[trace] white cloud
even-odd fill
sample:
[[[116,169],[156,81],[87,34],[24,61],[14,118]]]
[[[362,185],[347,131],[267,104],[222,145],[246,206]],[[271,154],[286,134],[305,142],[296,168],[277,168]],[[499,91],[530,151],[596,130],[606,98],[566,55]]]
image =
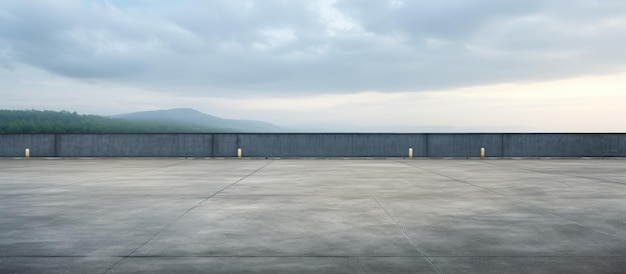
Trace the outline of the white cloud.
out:
[[[362,28],[360,27],[358,23],[335,7],[336,0],[320,0],[322,1],[312,2],[311,7],[319,13],[320,21],[326,25],[326,34],[332,37],[339,35],[339,34],[352,33],[358,34],[363,32]]]
[[[269,0],[265,1],[78,1],[4,1],[0,8],[0,91],[3,108],[37,108],[42,107],[108,114],[154,108],[193,107],[208,113],[236,118],[258,117],[277,123],[288,123],[342,120],[349,124],[440,124],[477,127],[514,124],[549,129],[625,129],[612,115],[624,115],[618,106],[623,100],[624,82],[619,80],[626,70],[626,35],[626,1],[492,1],[488,0],[414,1],[296,1]]]
[[[328,0],[313,2],[267,0],[263,2],[214,1],[202,4],[192,1],[162,2],[137,2],[115,1],[96,2],[64,1],[52,7],[27,1],[9,1],[0,10],[0,43],[2,64],[21,63],[41,68],[56,74],[83,79],[104,80],[141,87],[180,90],[183,84],[190,93],[213,93],[227,90],[232,96],[260,92],[277,94],[349,93],[372,89],[386,91],[446,89],[471,85],[518,81],[566,78],[589,73],[612,73],[626,61],[626,55],[619,45],[626,43],[623,35],[626,4],[608,1],[597,4],[581,1],[559,5],[536,0],[497,2],[483,0],[438,2],[426,1],[344,1]]]
[[[259,31],[260,35],[264,38],[262,42],[254,42],[252,47],[260,51],[272,50],[280,46],[296,40],[297,40],[297,37],[292,29],[264,29]]]
[[[404,4],[404,2],[400,0],[390,0],[390,4],[392,8],[401,8]]]
[[[626,117],[626,94],[622,93],[626,85],[626,73],[616,75],[587,77],[545,82],[480,86],[442,91],[385,93],[371,91],[351,94],[329,95],[321,95],[293,98],[278,97],[266,98],[233,99],[225,98],[205,98],[205,102],[210,105],[207,109],[213,109],[226,105],[236,118],[257,117],[282,124],[313,123],[317,121],[334,122],[364,128],[374,125],[412,126],[416,129],[426,125],[445,125],[468,129],[500,128],[516,131],[603,131],[618,132],[626,130],[626,121],[616,117]],[[283,114],[290,113],[289,117]]]
[[[581,77],[561,80],[523,83],[510,83],[443,90],[416,92],[407,91],[392,93],[369,91],[346,94],[324,94],[293,97],[279,96],[254,96],[247,98],[232,98],[228,96],[190,96],[183,93],[166,93],[158,90],[142,89],[122,85],[79,81],[26,67],[18,67],[18,76],[0,89],[0,94],[4,99],[0,104],[0,108],[68,110],[87,113],[108,115],[135,111],[189,107],[211,114],[228,118],[259,119],[283,125],[315,123],[340,124],[348,128],[365,129],[384,125],[393,130],[416,130],[421,126],[439,125],[456,127],[463,131],[471,130],[540,131],[553,131],[586,132],[595,131],[626,132],[626,120],[619,118],[626,117],[626,92],[626,74]],[[0,70],[0,77],[17,74],[4,70]]]

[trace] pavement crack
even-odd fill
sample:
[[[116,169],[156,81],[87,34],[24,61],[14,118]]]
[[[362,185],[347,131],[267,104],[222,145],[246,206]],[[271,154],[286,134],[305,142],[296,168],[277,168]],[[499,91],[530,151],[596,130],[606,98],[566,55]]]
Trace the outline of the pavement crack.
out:
[[[442,273],[440,269],[433,263],[431,259],[425,252],[421,250],[415,242],[408,234],[401,224],[395,220],[384,206],[373,195],[371,195],[372,198],[379,206],[385,213],[389,218],[402,233],[404,236],[419,253],[423,255],[423,256],[428,262],[437,272],[438,273]]]
[[[271,164],[275,160],[272,160],[267,163],[259,168],[244,176],[232,183],[219,190],[213,194],[203,199],[195,205],[188,209],[172,221],[164,226],[147,240],[139,246],[132,251],[127,255],[123,257],[114,264],[105,270],[104,273],[110,272],[114,268],[121,263],[126,259],[133,256],[133,254],[146,245],[160,234],[169,227],[181,219],[185,216],[190,212],[198,207],[210,199],[214,197],[222,192],[256,173]]]

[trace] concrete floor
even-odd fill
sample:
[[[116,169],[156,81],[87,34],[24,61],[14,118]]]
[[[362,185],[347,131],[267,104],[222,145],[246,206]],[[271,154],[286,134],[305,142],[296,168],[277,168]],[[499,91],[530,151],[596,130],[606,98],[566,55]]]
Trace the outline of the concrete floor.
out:
[[[165,272],[198,273],[243,272],[269,273],[284,272],[383,273],[626,273],[626,160],[425,160],[421,159],[343,160],[299,159],[291,160],[231,159],[219,160],[195,159],[0,159],[0,273],[106,273]]]

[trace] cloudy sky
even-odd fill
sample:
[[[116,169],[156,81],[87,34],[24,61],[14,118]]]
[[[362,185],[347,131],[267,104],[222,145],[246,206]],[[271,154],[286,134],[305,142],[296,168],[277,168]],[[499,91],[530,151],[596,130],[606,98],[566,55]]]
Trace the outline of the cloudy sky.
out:
[[[87,114],[109,115],[137,111],[189,107],[219,117],[263,120],[283,126],[297,126],[315,129],[357,131],[401,131],[626,132],[626,1],[620,0],[335,0],[313,1],[291,0],[209,0],[205,1],[133,0],[0,0],[0,108],[66,110]]]

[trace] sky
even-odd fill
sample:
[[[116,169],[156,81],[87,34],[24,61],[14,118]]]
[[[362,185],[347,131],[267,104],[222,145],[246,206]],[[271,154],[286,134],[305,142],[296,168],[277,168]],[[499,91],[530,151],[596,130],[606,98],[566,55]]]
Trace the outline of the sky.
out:
[[[162,0],[0,0],[0,109],[68,110],[84,114],[110,115],[139,111],[178,108],[190,108],[224,118],[261,120],[283,126],[322,131],[437,132],[626,132],[626,1],[620,0],[324,0],[320,1],[282,0],[243,1],[237,0],[176,1]]]

